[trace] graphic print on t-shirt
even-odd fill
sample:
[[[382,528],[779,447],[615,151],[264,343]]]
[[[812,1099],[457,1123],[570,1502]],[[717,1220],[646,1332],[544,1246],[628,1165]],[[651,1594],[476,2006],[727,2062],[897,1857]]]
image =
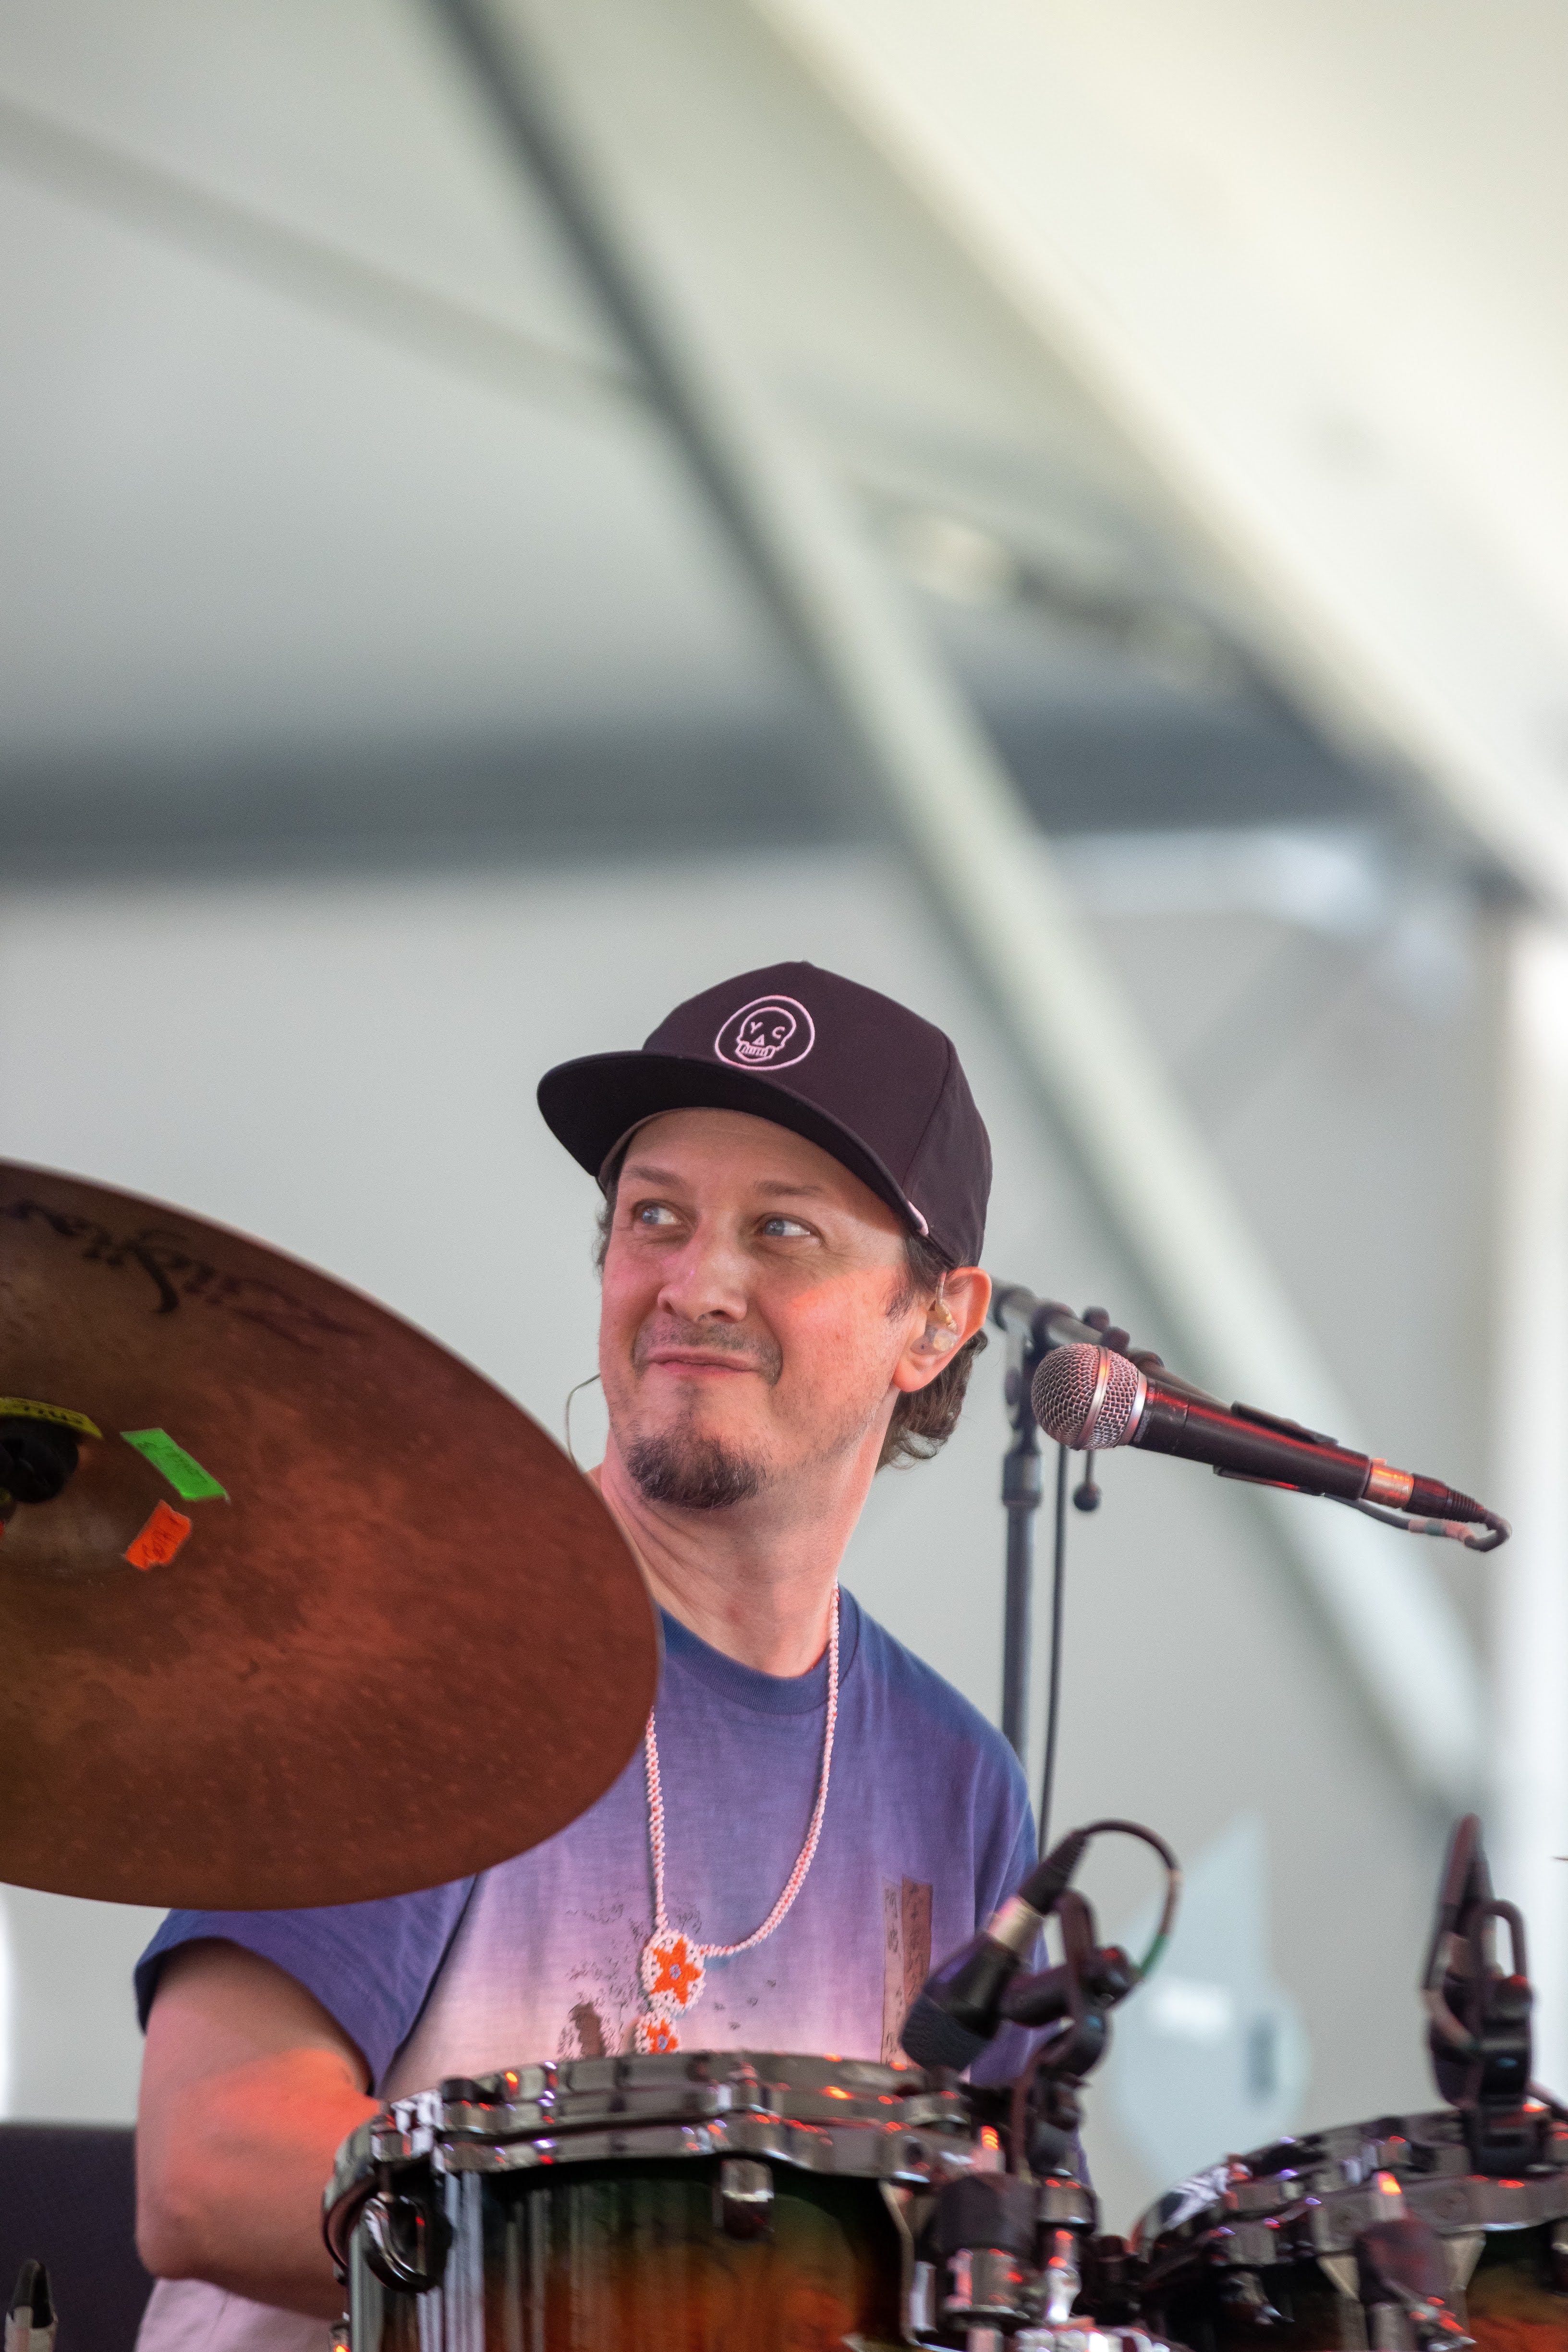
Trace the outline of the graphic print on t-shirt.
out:
[[[902,2063],[901,2039],[902,2022],[931,1970],[932,1885],[903,1877],[900,1882],[883,1881],[884,1964],[881,2060],[884,2063]]]
[[[630,2054],[637,2049],[637,2021],[647,2013],[647,2003],[638,1972],[642,1953],[653,1931],[651,1907],[640,1913],[624,1901],[609,1901],[596,1907],[561,1900],[555,1906],[563,1939],[578,1949],[562,1969],[566,1996],[563,2019],[551,2054],[558,2061],[588,2056]],[[672,1921],[672,1927],[696,1944],[702,1940],[701,1915],[692,1909]]]

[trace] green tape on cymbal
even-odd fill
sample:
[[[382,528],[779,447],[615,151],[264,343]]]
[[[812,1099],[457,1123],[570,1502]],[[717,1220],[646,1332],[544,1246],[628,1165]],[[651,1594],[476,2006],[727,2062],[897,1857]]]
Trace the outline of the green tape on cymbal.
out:
[[[212,1498],[227,1499],[226,1490],[163,1429],[153,1429],[121,1433],[123,1440],[141,1453],[171,1484],[183,1499],[190,1501]]]

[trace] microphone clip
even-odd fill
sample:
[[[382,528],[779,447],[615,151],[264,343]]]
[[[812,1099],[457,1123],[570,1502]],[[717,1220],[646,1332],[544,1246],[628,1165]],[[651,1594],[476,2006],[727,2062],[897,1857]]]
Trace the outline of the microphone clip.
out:
[[[1531,2100],[1533,1989],[1530,1983],[1523,1920],[1516,1906],[1493,1895],[1479,1817],[1471,1814],[1456,1823],[1440,1888],[1437,1912],[1421,1988],[1429,2020],[1428,2046],[1439,2094],[1459,2110],[1472,2161],[1479,2172],[1510,2175],[1535,2158],[1551,2121],[1549,2111]],[[1505,1972],[1496,1958],[1496,1927],[1501,1921],[1509,1929],[1511,1967]]]

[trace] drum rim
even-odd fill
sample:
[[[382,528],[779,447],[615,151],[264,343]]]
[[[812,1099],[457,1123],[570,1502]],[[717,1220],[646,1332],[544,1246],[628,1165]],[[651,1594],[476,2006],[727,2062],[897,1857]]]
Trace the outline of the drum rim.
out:
[[[1568,2217],[1568,2133],[1550,2136],[1551,2159],[1516,2176],[1494,2176],[1473,2169],[1458,2110],[1449,2107],[1413,2114],[1387,2115],[1276,2140],[1246,2154],[1229,2157],[1166,2191],[1133,2224],[1129,2242],[1152,2267],[1168,2272],[1202,2249],[1202,2260],[1220,2270],[1302,2260],[1346,2251],[1373,2213],[1378,2175],[1392,2175],[1409,2208],[1443,2237],[1474,2231],[1527,2231]],[[1207,2184],[1209,2194],[1183,2205],[1179,2200]],[[1292,2214],[1302,2220],[1300,2232],[1288,2230]],[[1458,2166],[1440,2161],[1450,2153],[1464,2159]]]
[[[916,2187],[968,2164],[972,2129],[971,2088],[950,2073],[829,2055],[734,2049],[542,2062],[479,2076],[447,2079],[438,2088],[390,2100],[341,2145],[322,2202],[330,2244],[339,2255],[354,2225],[353,2212],[378,2182],[404,2172],[496,2175],[603,2162],[711,2163],[729,2156],[749,2157],[803,2171]]]

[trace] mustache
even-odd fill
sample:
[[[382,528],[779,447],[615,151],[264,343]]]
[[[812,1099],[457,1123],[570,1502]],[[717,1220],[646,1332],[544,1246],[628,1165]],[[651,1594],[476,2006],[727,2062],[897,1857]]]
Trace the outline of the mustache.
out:
[[[703,1354],[719,1355],[743,1360],[773,1386],[778,1382],[783,1366],[782,1348],[771,1335],[719,1324],[689,1323],[667,1315],[650,1320],[638,1331],[632,1351],[633,1369],[639,1374],[646,1370],[654,1349],[676,1348]]]

